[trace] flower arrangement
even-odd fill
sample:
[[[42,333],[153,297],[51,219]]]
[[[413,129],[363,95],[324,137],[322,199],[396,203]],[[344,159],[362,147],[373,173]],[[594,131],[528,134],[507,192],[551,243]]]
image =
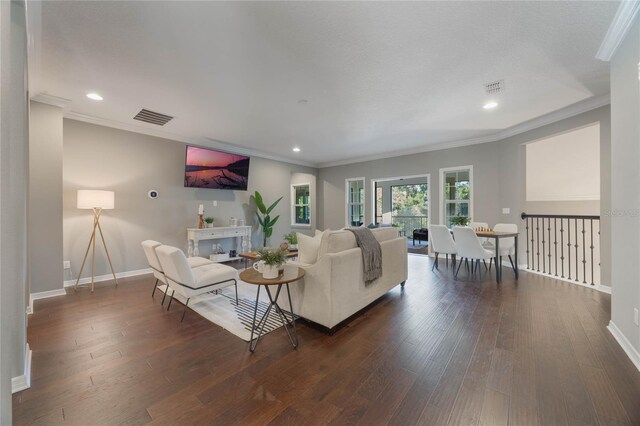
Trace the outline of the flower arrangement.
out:
[[[264,247],[258,250],[257,255],[260,261],[263,261],[265,265],[279,267],[286,263],[287,259],[286,254],[287,254],[284,250]]]
[[[454,226],[466,226],[470,223],[471,218],[463,216],[455,216],[450,219],[451,225]]]

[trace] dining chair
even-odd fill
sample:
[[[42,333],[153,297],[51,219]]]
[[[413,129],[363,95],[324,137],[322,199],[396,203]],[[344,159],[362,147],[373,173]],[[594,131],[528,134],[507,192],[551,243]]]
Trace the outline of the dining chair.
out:
[[[430,245],[435,254],[435,260],[431,269],[438,268],[438,258],[441,253],[446,255],[446,261],[448,266],[448,259],[450,254],[455,259],[456,254],[458,253],[456,243],[453,239],[449,230],[446,226],[442,225],[429,225]]]
[[[486,229],[490,229],[488,223],[484,222],[470,222],[468,226],[474,230],[474,231],[478,229],[479,228]],[[493,248],[493,243],[487,238],[479,237],[480,241],[484,248],[491,249]]]
[[[514,236],[509,238],[504,238],[500,240],[499,249],[500,253],[498,253],[500,265],[502,261],[502,256],[508,256],[509,260],[514,271],[516,270],[512,257],[515,253],[515,240]],[[499,232],[511,232],[518,233],[518,228],[516,224],[508,224],[496,224],[493,229],[494,231]]]
[[[486,268],[486,260],[490,260],[489,268],[495,255],[494,252],[483,247],[479,238],[471,227],[454,227],[453,232],[458,251],[458,255],[460,258],[458,267],[454,275],[456,278],[462,264],[462,260],[464,257],[466,265],[470,259],[471,261],[471,272],[473,273],[475,269],[479,268],[479,261],[482,260],[485,264]]]
[[[183,251],[174,247],[163,245],[156,248],[156,252],[168,284],[167,293],[170,287],[172,292],[170,298],[167,309],[169,310],[176,291],[186,299],[185,306],[182,317],[181,322],[184,320],[190,299],[196,296],[233,285],[235,286],[236,300],[236,305],[238,305],[238,296],[237,283],[239,279],[238,271],[235,268],[217,263],[202,266],[195,268],[191,268]]]
[[[152,293],[153,298],[158,284],[160,282],[168,286],[168,284],[161,265],[157,256],[156,249],[162,245],[161,243],[153,240],[146,240],[141,243],[148,263],[153,272],[153,274],[156,279]],[[200,257],[188,257],[187,261],[190,267],[193,268],[208,265],[215,263],[210,260]],[[165,292],[161,303],[163,306],[167,292]]]

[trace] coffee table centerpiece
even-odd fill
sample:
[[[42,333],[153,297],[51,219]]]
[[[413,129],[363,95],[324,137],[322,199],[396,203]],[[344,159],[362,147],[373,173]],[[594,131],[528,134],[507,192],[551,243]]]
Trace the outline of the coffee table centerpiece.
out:
[[[279,248],[269,248],[265,247],[257,251],[257,262],[253,263],[253,268],[260,273],[264,279],[274,279],[278,277],[280,268],[286,263],[288,252]]]

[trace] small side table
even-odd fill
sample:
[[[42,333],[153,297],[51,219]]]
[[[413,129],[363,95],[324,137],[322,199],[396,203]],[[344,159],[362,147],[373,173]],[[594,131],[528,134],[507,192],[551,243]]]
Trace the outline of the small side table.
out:
[[[294,348],[297,348],[298,342],[295,325],[295,319],[289,287],[289,283],[299,280],[304,277],[305,271],[297,266],[289,265],[285,265],[283,270],[277,278],[271,279],[264,279],[261,273],[252,268],[244,270],[240,274],[239,278],[246,283],[257,285],[258,287],[252,325],[249,351],[254,352],[261,337],[269,314],[273,307],[279,315],[290,341]],[[283,286],[286,286],[287,295],[289,300],[291,320],[291,331],[290,331],[285,311],[278,305],[277,301]],[[270,301],[268,308],[256,325],[257,313],[261,286],[263,285]],[[274,297],[269,286],[277,286]],[[254,338],[254,333],[258,335]]]

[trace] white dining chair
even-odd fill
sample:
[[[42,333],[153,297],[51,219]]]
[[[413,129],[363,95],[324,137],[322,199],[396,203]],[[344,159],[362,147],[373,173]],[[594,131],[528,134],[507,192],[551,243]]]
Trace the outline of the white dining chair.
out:
[[[453,239],[449,230],[445,225],[430,225],[429,228],[430,242],[431,248],[435,254],[435,260],[431,269],[438,268],[438,260],[439,254],[445,254],[447,264],[448,266],[448,261],[449,255],[456,256],[458,252],[457,250],[456,243]]]
[[[490,229],[488,223],[484,222],[470,222],[468,226],[474,230],[475,232],[479,229],[483,229],[487,230]],[[490,250],[494,247],[491,241],[487,238],[479,237],[480,240],[482,245],[486,248]]]
[[[171,289],[172,291],[168,305],[167,310],[169,310],[176,291],[186,299],[185,306],[181,321],[183,321],[191,298],[206,293],[216,290],[235,285],[236,301],[236,305],[238,305],[238,296],[237,283],[239,279],[238,271],[235,268],[217,263],[202,266],[195,268],[191,268],[183,251],[174,247],[163,245],[156,248],[156,252],[168,283],[167,293]]]
[[[166,278],[157,256],[156,249],[162,245],[161,243],[153,240],[146,240],[141,243],[150,268],[152,269],[154,277],[156,278],[152,293],[153,298],[158,285],[159,281],[160,282],[168,286]],[[213,261],[200,257],[188,257],[187,261],[190,267],[193,268],[213,264]],[[167,292],[165,292],[161,303],[163,306]]]
[[[469,227],[454,227],[453,232],[458,252],[459,260],[459,264],[454,275],[456,278],[462,263],[463,258],[467,264],[470,259],[471,263],[471,271],[473,274],[474,268],[479,268],[479,261],[482,260],[486,264],[486,260],[490,261],[489,269],[495,255],[493,251],[484,248],[474,230]]]
[[[499,249],[499,253],[498,253],[500,264],[501,265],[503,255],[504,256],[508,256],[509,260],[514,271],[516,270],[512,257],[515,253],[515,240],[514,236],[509,238],[504,238],[500,240]],[[508,224],[496,224],[493,229],[494,231],[499,232],[511,232],[518,233],[518,228],[516,224]]]

